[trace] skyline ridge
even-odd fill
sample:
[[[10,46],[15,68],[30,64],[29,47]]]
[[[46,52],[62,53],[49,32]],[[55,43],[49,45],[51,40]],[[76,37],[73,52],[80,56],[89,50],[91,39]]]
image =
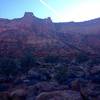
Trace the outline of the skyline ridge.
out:
[[[45,18],[41,18],[35,15],[33,12],[29,11],[27,12],[25,11],[23,15],[21,17],[11,18],[13,19],[8,18],[0,17],[0,20],[4,19],[9,20],[13,20],[22,18],[26,16],[28,16],[39,19],[43,20],[48,19],[52,21],[54,23],[79,23],[86,22],[94,20],[96,20],[100,19],[100,17],[92,18],[87,20],[79,21],[73,21],[75,20],[69,21],[61,21],[57,22],[53,21],[51,17],[49,16]]]

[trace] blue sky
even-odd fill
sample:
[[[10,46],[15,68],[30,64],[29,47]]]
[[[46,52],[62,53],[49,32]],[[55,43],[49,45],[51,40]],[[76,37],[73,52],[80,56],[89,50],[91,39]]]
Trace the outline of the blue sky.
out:
[[[91,19],[100,17],[100,0],[0,0],[0,18],[6,18],[10,19],[22,17],[24,14],[24,12],[33,12],[35,16],[40,17],[38,18],[42,18],[51,17],[54,22],[60,22],[77,21],[82,21]]]

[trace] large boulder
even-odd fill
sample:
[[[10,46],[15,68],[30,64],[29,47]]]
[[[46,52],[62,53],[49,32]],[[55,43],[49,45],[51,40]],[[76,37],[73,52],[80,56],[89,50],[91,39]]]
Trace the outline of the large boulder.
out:
[[[90,71],[90,77],[89,75],[90,80],[94,83],[100,84],[100,65],[96,65],[98,66],[93,66]]]
[[[36,96],[43,92],[48,92],[60,90],[67,90],[68,88],[68,86],[66,85],[61,85],[61,87],[58,83],[54,82],[41,82],[39,83],[38,83],[32,86],[29,86],[29,90],[27,98],[27,100],[32,100],[36,98]]]
[[[37,96],[36,100],[82,100],[82,98],[79,92],[74,91],[70,90],[66,90],[68,91],[58,91],[48,92],[44,92]]]
[[[85,98],[87,100],[100,100],[100,84],[97,84],[89,83],[84,87],[80,87],[80,92],[84,99]]]
[[[42,82],[38,83],[32,86],[30,86],[31,90],[33,91],[38,94],[42,92],[48,92],[58,90],[68,90],[70,88],[66,85],[59,85],[58,83],[54,82]],[[36,91],[37,92],[35,92],[35,91]]]
[[[8,92],[7,91],[5,92],[0,92],[0,100],[11,100],[11,99]]]
[[[20,89],[16,89],[12,91],[9,95],[10,95],[11,100],[25,100],[26,99],[28,90],[24,88],[18,88]]]
[[[92,75],[93,74],[98,73],[100,72],[100,65],[96,65],[98,66],[93,66],[90,71]]]

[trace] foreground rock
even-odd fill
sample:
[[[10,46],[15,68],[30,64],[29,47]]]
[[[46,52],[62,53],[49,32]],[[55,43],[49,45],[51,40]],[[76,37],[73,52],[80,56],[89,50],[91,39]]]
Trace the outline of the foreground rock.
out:
[[[74,91],[70,90],[66,90],[68,91],[61,91],[47,92],[41,93],[41,94],[37,96],[36,100],[82,100],[82,98],[79,92]]]
[[[83,97],[84,98],[87,100],[100,100],[100,84],[87,83],[89,84],[85,85],[87,86],[81,87],[81,94]]]
[[[32,86],[29,86],[29,92],[27,96],[27,100],[32,100],[36,98],[36,96],[37,96],[42,93],[44,92],[47,93],[45,92],[49,93],[47,92],[57,91],[58,90],[59,91],[64,90],[68,90],[68,86],[66,85],[61,85],[61,86],[55,82],[41,82],[39,83],[38,83]]]

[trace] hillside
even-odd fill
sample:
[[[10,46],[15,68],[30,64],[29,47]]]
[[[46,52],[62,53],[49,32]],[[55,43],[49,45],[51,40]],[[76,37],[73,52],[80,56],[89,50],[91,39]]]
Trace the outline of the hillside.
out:
[[[26,48],[26,44],[27,46],[31,45],[33,47],[37,48],[36,52],[38,52],[34,54],[44,54],[49,53],[60,54],[60,56],[66,55],[66,56],[71,53],[82,52],[80,51],[96,55],[100,55],[99,50],[100,52],[100,32],[99,34],[100,28],[100,18],[92,20],[83,22],[76,22],[58,23],[53,23],[51,19],[50,18],[44,19],[40,19],[35,17],[32,13],[28,13],[26,12],[24,16],[24,17],[16,19],[11,20],[5,19],[0,19],[0,43],[1,49],[8,49],[5,51],[0,50],[2,54],[4,51],[4,54],[8,53],[9,55],[9,51],[12,55],[17,55],[15,54],[20,53],[24,51],[22,50]],[[7,46],[5,48],[5,45],[9,45]],[[20,45],[19,47],[16,45]],[[13,45],[14,43],[14,47]],[[0,55],[2,55],[1,53]]]
[[[56,23],[52,22],[50,17],[43,19],[38,18],[34,16],[32,12],[26,12],[22,18],[18,18],[10,20],[11,19],[6,19],[0,18],[0,100],[100,100],[100,18],[82,22],[66,22]]]

